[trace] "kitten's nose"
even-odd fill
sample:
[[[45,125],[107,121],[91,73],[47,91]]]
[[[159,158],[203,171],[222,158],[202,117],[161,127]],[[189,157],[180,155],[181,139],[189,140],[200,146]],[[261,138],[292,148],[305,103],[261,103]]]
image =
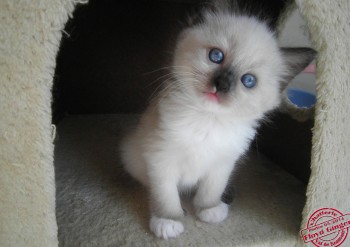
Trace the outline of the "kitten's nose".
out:
[[[231,89],[234,84],[234,74],[232,70],[228,69],[223,69],[214,74],[213,83],[219,93],[220,92],[227,93]]]

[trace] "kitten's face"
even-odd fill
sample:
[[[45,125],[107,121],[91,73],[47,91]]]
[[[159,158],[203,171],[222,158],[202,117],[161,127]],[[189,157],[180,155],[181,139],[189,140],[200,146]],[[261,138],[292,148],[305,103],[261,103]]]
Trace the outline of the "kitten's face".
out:
[[[204,105],[208,110],[219,111],[229,111],[239,117],[248,116],[253,118],[259,117],[279,104],[280,98],[281,77],[286,69],[280,50],[272,33],[261,23],[252,18],[242,17],[234,17],[230,15],[221,15],[207,14],[205,22],[184,31],[179,39],[174,58],[174,74],[183,92],[197,103]]]

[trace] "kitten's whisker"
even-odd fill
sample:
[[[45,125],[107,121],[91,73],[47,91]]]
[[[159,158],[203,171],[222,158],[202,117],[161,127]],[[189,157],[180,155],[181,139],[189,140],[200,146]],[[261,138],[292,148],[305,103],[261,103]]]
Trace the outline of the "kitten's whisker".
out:
[[[142,74],[143,76],[148,75],[161,71],[165,70],[169,70],[171,68],[169,66],[165,66],[148,72],[146,72]]]
[[[163,79],[168,77],[171,78],[172,76],[172,74],[170,73],[163,75],[154,80],[146,85],[144,88],[148,88],[153,85],[160,81],[164,81],[163,80]],[[162,82],[160,82],[161,85]]]
[[[158,86],[154,91],[150,97],[149,97],[151,101],[153,98],[157,98],[158,96],[162,96],[162,97],[166,95],[165,92],[167,93],[171,87],[173,87],[178,86],[174,83],[169,83],[169,82],[174,79],[171,77],[164,81],[160,84]]]
[[[159,84],[154,90],[151,95],[150,95],[148,100],[150,101],[158,95],[160,94],[158,93],[162,91],[162,87],[164,86],[164,82],[163,82]]]

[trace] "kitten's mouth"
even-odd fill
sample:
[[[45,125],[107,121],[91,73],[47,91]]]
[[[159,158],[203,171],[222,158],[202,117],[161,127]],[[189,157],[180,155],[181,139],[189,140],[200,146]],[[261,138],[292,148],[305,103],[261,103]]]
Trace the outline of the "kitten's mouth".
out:
[[[215,102],[219,102],[219,98],[218,93],[216,89],[216,87],[212,87],[210,90],[203,92],[205,95],[205,97],[211,101]]]
[[[205,92],[206,97],[210,100],[216,102],[220,101],[219,100],[217,93],[215,93]]]

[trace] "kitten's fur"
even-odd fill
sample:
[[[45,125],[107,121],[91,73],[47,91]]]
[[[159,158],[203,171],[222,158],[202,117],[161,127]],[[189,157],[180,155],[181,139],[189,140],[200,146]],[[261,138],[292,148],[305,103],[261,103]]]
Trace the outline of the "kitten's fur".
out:
[[[274,34],[269,30],[266,24],[252,17],[242,16],[222,11],[206,11],[200,22],[184,30],[179,37],[175,50],[171,70],[172,79],[167,81],[164,89],[146,110],[134,132],[125,139],[122,145],[122,156],[126,171],[149,188],[151,214],[150,229],[157,236],[165,239],[178,236],[185,229],[179,219],[184,215],[180,200],[179,192],[193,187],[197,188],[193,201],[197,216],[200,220],[211,223],[222,222],[228,215],[228,205],[222,202],[221,198],[236,161],[247,149],[256,132],[258,123],[266,113],[279,105],[283,85],[302,70],[313,59],[314,53],[311,49],[279,49]],[[224,92],[217,89],[212,80],[229,71],[230,89]],[[214,47],[220,48],[224,53],[224,61],[220,64],[212,63],[208,57],[209,50]],[[257,78],[257,85],[250,89],[244,87],[240,80],[244,73],[254,74]]]

